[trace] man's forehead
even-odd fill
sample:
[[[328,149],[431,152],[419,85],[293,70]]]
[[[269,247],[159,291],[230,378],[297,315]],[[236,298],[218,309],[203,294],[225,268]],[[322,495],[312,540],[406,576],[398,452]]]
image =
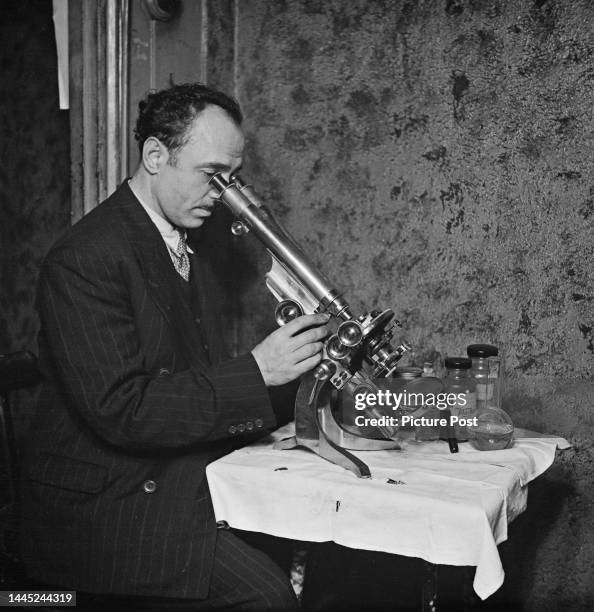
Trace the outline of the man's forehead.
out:
[[[229,114],[223,109],[214,105],[209,105],[195,118],[191,127],[188,142],[206,142],[211,144],[220,143],[238,147],[242,151],[244,143],[244,136],[241,128]]]

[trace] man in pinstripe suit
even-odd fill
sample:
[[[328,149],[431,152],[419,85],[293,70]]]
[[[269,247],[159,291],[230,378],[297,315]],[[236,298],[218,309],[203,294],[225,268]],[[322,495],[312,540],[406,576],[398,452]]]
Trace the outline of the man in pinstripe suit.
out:
[[[213,252],[192,241],[188,231],[200,227],[210,215],[216,199],[208,180],[217,171],[227,177],[241,166],[244,143],[239,106],[226,96],[196,83],[154,93],[141,103],[136,132],[142,158],[134,176],[69,231],[52,249],[43,263],[39,284],[40,363],[46,377],[23,465],[23,556],[31,577],[46,583],[92,593],[128,595],[142,609],[293,609],[296,603],[286,577],[270,559],[227,530],[216,530],[205,474],[206,465],[230,450],[234,440],[277,426],[269,390],[296,379],[319,362],[326,319],[323,315],[304,316],[273,332],[250,352],[229,360],[220,344],[219,281],[212,269]]]

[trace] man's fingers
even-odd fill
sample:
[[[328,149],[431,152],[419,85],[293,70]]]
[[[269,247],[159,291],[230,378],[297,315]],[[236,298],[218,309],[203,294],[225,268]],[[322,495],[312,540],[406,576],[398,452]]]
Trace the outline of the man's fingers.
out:
[[[321,352],[324,346],[322,342],[314,342],[301,347],[295,351],[294,351],[292,356],[295,363],[299,363],[304,360],[316,355]]]
[[[318,342],[326,338],[330,333],[328,327],[324,325],[312,328],[302,332],[292,337],[288,343],[294,350],[311,343]]]
[[[259,367],[265,382],[269,386],[279,385],[292,380],[315,367],[322,359],[323,344],[322,340],[330,333],[327,327],[328,315],[317,314],[301,316],[276,330],[253,349],[252,353]]]
[[[310,315],[303,315],[292,320],[281,328],[291,335],[297,334],[302,330],[308,327],[323,325],[329,320],[329,315],[325,314],[314,314]]]
[[[298,376],[311,370],[321,361],[322,357],[321,353],[318,353],[300,362],[295,366],[295,370]]]

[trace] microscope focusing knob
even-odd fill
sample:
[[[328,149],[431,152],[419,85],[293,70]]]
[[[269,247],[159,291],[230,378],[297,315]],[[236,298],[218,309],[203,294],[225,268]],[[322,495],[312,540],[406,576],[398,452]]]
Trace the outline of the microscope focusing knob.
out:
[[[326,342],[326,351],[328,355],[331,359],[339,360],[347,357],[350,351],[349,347],[344,345],[340,340],[337,335],[332,335]]]
[[[275,312],[275,319],[278,325],[282,326],[294,319],[304,314],[303,309],[300,304],[293,300],[283,300],[276,305]]]
[[[237,236],[243,235],[249,232],[249,227],[239,220],[234,220],[231,225],[231,233]]]
[[[338,338],[342,344],[348,347],[353,347],[358,345],[361,341],[363,337],[363,332],[361,326],[357,321],[350,320],[342,323],[337,330],[337,334]]]

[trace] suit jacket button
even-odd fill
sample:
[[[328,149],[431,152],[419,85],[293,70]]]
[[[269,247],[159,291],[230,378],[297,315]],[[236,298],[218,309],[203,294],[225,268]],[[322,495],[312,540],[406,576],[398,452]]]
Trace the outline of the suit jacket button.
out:
[[[255,422],[256,427],[261,428],[263,426],[263,422],[262,419],[256,419]]]
[[[239,432],[244,432],[246,428],[246,426],[242,423],[238,425],[237,428]]]
[[[161,368],[159,371],[159,376],[167,375],[170,374],[170,370],[169,370],[165,368]]]
[[[143,489],[145,493],[150,494],[154,493],[156,491],[157,487],[157,483],[153,480],[148,480],[143,483]]]
[[[201,322],[201,319],[198,317],[195,318],[195,323],[198,324],[202,323]]]
[[[246,423],[246,427],[248,431],[252,431],[254,426],[253,422],[249,421]]]
[[[229,433],[234,434],[235,434],[237,430],[236,426],[232,425],[228,428]]]

